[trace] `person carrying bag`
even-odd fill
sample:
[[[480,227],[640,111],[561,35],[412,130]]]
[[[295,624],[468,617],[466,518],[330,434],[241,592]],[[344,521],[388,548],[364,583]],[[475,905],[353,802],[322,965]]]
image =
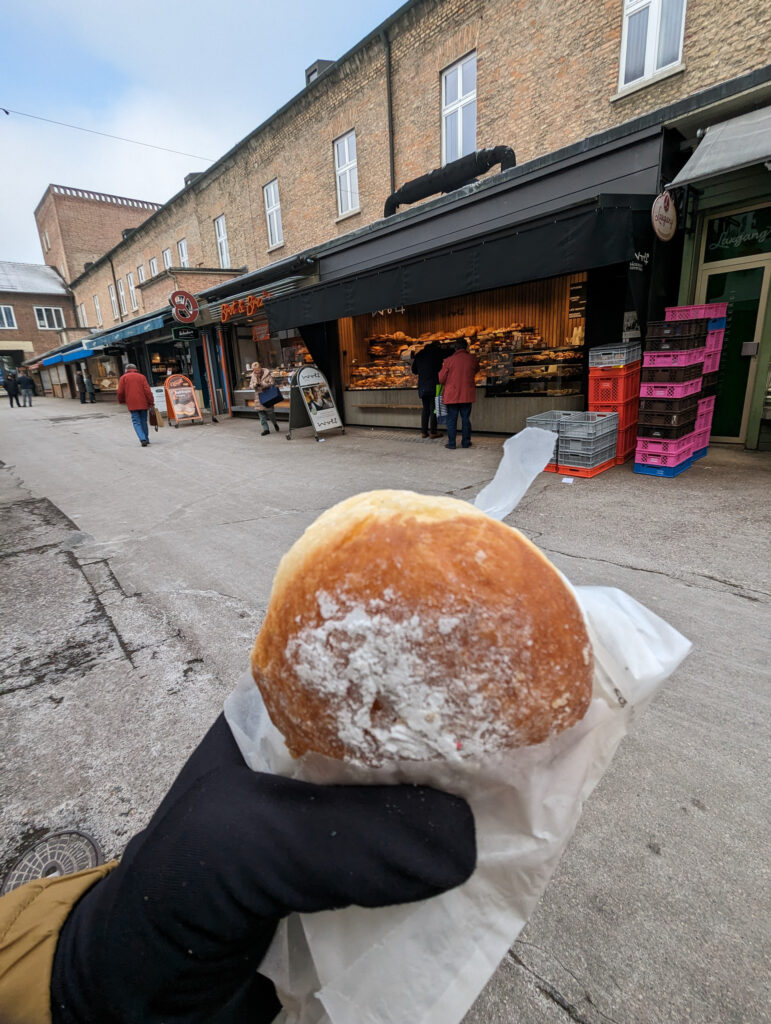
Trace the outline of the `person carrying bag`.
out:
[[[280,430],[273,406],[282,398],[281,392],[276,385],[272,374],[269,369],[262,367],[259,362],[253,362],[251,366],[252,372],[250,380],[250,386],[255,391],[254,407],[257,409],[262,427],[262,436],[269,434],[268,419],[272,423],[276,433]]]

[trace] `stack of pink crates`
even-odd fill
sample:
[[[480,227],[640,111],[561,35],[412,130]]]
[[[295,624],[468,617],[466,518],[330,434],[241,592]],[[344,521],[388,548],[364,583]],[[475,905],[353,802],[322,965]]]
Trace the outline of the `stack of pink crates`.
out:
[[[725,328],[727,303],[715,303],[706,305],[667,308],[665,321],[649,323],[640,385],[640,408],[634,472],[662,477],[676,477],[707,454],[717,385],[718,370]]]

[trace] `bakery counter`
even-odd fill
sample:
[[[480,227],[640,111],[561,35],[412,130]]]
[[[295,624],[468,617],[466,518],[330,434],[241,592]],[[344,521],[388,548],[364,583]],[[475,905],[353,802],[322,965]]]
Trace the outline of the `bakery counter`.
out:
[[[555,396],[539,395],[509,395],[490,397],[485,394],[485,387],[476,387],[476,400],[472,412],[472,428],[481,432],[513,433],[525,428],[527,416],[556,409],[567,410],[584,410],[586,401],[583,395]],[[415,388],[407,389],[354,389],[344,391],[344,416],[347,425],[419,428],[422,404]]]

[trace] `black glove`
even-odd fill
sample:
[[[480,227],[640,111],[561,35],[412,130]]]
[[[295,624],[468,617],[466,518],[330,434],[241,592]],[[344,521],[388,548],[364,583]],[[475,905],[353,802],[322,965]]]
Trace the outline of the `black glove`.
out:
[[[145,830],[130,841],[119,866],[81,898],[61,930],[54,961],[51,990],[53,1024],[165,1024],[188,1022],[261,1024],[273,1020],[280,1008],[271,982],[257,972],[281,918],[294,911],[311,912],[349,906],[384,906],[428,898],[463,883],[475,868],[476,851],[473,815],[463,799],[421,786],[319,786],[252,771],[245,764],[224,717],[220,716],[192,755]]]

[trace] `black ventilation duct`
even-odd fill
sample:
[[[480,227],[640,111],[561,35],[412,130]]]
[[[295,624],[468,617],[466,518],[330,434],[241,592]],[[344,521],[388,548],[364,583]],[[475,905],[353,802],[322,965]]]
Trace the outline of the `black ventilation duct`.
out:
[[[517,165],[514,150],[506,146],[499,146],[494,148],[480,150],[445,165],[424,175],[406,183],[388,197],[384,210],[384,216],[388,217],[396,213],[399,205],[408,205],[438,193],[449,193],[474,181],[478,175],[483,174],[496,164],[500,164],[502,172]]]

